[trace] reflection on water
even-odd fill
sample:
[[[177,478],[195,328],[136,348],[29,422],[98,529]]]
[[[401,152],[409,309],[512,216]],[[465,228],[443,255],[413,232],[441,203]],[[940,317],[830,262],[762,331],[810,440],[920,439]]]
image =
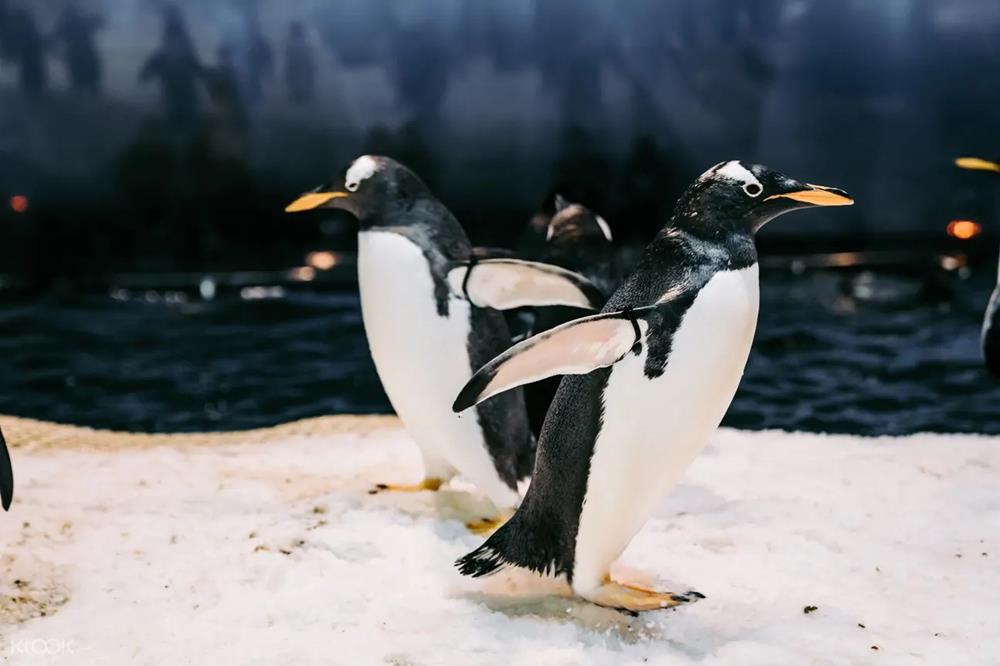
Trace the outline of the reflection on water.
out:
[[[135,298],[93,296],[68,304],[51,301],[0,305],[0,412],[65,422],[136,431],[185,431],[251,428],[329,413],[383,412],[389,409],[366,348],[356,293],[260,289],[240,295],[238,291],[207,303],[181,294]],[[827,271],[794,278],[784,273],[764,272],[760,322],[747,373],[725,423],[733,427],[797,429],[868,434],[894,434],[925,431],[1000,433],[1000,385],[983,370],[979,348],[979,326],[991,286],[984,278],[960,283],[956,299],[934,300],[918,296],[917,283],[901,277],[867,275],[851,280]]]

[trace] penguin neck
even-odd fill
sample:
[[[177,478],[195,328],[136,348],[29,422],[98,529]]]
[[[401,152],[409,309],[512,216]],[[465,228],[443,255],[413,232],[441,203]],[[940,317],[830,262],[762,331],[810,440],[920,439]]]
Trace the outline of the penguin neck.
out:
[[[375,207],[365,210],[363,214],[358,216],[360,231],[374,231],[390,229],[397,229],[425,224],[442,214],[436,210],[443,207],[440,203],[431,198],[421,197],[403,199],[395,198],[382,201]]]
[[[692,236],[706,241],[725,242],[732,237],[745,237],[752,242],[753,236],[750,226],[740,219],[734,219],[720,211],[708,209],[706,210],[687,210],[677,213],[670,221],[668,227],[679,229]]]
[[[753,234],[747,230],[739,228],[735,225],[704,224],[705,220],[697,224],[690,220],[683,221],[676,217],[661,233],[655,242],[668,243],[682,243],[687,253],[698,255],[710,260],[717,268],[742,268],[757,263],[757,254]]]
[[[369,214],[359,218],[359,233],[374,232],[387,232],[401,235],[418,245],[436,270],[446,271],[446,261],[465,260],[470,256],[472,248],[462,228],[444,205],[435,199],[427,197],[394,201],[383,206],[377,214]]]

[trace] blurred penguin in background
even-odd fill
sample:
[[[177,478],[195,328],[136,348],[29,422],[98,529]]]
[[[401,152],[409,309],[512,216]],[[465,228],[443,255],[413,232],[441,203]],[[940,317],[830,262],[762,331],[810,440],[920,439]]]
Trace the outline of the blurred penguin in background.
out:
[[[14,5],[4,12],[3,21],[3,33],[2,54],[4,59],[15,64],[18,70],[19,89],[26,97],[35,98],[42,96],[46,91],[48,83],[48,74],[45,59],[45,41],[35,19],[27,8]]]
[[[103,26],[103,20],[97,15],[84,13],[77,5],[73,4],[66,8],[59,18],[51,38],[53,42],[62,45],[61,52],[73,92],[100,93],[102,85],[102,66],[96,45],[95,34]]]
[[[159,83],[165,121],[169,129],[177,131],[187,131],[195,128],[200,117],[199,86],[204,80],[205,70],[198,56],[185,19],[179,8],[174,5],[166,5],[162,10],[162,34],[160,46],[144,63],[139,74],[140,83],[155,81]]]
[[[584,276],[604,294],[609,295],[615,291],[623,279],[621,264],[616,254],[611,228],[603,217],[580,204],[571,202],[558,193],[553,196],[553,213],[544,226],[544,239],[534,260],[564,268]],[[560,377],[552,377],[528,385],[524,388],[531,430],[537,438],[560,381]],[[581,316],[581,310],[569,307],[535,308],[530,334],[534,335],[551,329]],[[538,214],[529,224],[534,227]]]
[[[982,327],[981,344],[985,364],[990,373],[996,377],[1000,378],[1000,264],[998,264],[997,282],[987,306]],[[977,157],[962,157],[955,160],[956,165],[962,169],[984,171],[1000,178],[1000,161],[989,160]]]
[[[316,65],[312,47],[309,41],[304,24],[300,21],[293,21],[290,26],[285,47],[284,78],[289,98],[296,106],[303,106],[312,102],[315,96]]]

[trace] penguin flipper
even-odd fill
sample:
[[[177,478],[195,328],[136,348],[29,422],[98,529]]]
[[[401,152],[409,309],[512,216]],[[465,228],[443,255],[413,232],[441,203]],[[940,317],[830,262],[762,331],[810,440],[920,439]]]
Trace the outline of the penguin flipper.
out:
[[[586,374],[596,369],[613,365],[642,340],[648,328],[646,318],[656,307],[650,306],[633,310],[603,313],[571,321],[520,342],[492,360],[474,374],[460,392],[453,405],[454,412],[460,412],[501,392],[557,375]]]
[[[0,501],[5,511],[9,510],[12,501],[14,484],[11,460],[2,431],[0,431]]]
[[[453,264],[447,274],[447,280],[453,293],[468,300],[476,306],[502,310],[533,306],[550,306],[559,305],[594,310],[602,308],[606,298],[599,288],[582,275],[553,265],[513,258],[491,258]]]

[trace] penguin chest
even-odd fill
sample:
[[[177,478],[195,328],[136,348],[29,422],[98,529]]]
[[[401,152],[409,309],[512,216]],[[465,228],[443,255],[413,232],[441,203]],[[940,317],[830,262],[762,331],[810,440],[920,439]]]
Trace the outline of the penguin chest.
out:
[[[427,455],[439,442],[449,439],[450,430],[475,427],[475,419],[460,419],[450,411],[453,398],[472,374],[467,346],[470,328],[469,305],[464,301],[450,297],[447,316],[439,314],[431,266],[420,247],[405,236],[392,232],[366,231],[359,234],[358,270],[363,322],[370,349],[381,381],[394,409]]]
[[[746,364],[756,326],[759,300],[757,265],[745,269],[718,273],[701,289],[674,332],[669,358],[662,374],[651,378],[645,375],[646,347],[639,356],[630,355],[613,366],[604,392],[602,426],[594,446],[577,543],[577,564],[600,568],[616,558],[649,517],[658,499],[677,482],[686,468],[700,452],[723,417],[735,393]]]

